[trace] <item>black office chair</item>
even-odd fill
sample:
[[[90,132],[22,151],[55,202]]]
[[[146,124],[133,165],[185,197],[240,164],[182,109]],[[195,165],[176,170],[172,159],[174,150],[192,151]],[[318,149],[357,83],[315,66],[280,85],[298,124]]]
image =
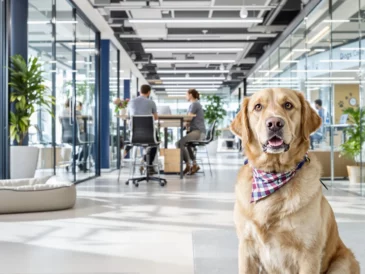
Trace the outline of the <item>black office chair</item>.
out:
[[[214,121],[210,126],[207,132],[205,140],[202,140],[190,141],[186,143],[186,146],[190,146],[194,147],[197,152],[197,147],[201,147],[205,149],[204,152],[205,152],[208,163],[210,170],[211,175],[212,175],[212,171],[211,166],[209,155],[207,148],[207,144],[208,146],[214,139],[216,128],[217,121]],[[202,161],[201,161],[202,163],[204,162]]]
[[[141,147],[145,149],[149,149],[155,147],[157,150],[156,157],[158,157],[158,152],[158,148],[160,144],[156,138],[156,130],[154,121],[154,117],[151,115],[146,116],[131,116],[131,136],[130,145],[134,147]],[[126,185],[128,185],[131,180],[136,187],[139,187],[139,182],[144,181],[158,181],[160,184],[160,186],[164,186],[168,183],[166,180],[160,177],[160,171],[159,162],[156,166],[155,164],[149,165],[150,161],[149,157],[149,153],[147,153],[147,158],[143,165],[146,171],[145,176],[136,178],[134,178],[135,169],[136,165],[136,157],[134,157],[133,169],[131,178],[127,179]],[[158,166],[158,177],[154,177],[149,175],[149,168],[153,167]]]
[[[88,150],[90,150],[91,146],[94,142],[94,136],[83,133],[83,134],[80,133],[79,128],[78,122],[76,121],[76,140],[75,146],[79,147],[78,148],[78,153],[73,153],[73,155],[79,155],[77,164],[83,164],[86,166],[87,161],[87,157],[90,155],[90,151],[88,152],[84,151],[84,154],[87,153],[83,160],[80,159],[80,153],[81,147],[83,147]],[[64,116],[66,117],[61,117],[59,118],[62,126],[62,143],[66,144],[73,145],[73,131],[74,129],[71,117]],[[72,159],[66,167],[67,172],[72,163]]]

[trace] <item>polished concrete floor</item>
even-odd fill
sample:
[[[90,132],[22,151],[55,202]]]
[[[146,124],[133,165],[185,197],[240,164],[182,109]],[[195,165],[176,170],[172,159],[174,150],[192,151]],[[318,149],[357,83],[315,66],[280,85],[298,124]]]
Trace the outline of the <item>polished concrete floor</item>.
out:
[[[78,197],[76,206],[73,210],[45,213],[6,215],[0,216],[0,242],[1,274],[24,273],[33,274],[44,273],[75,274],[80,273],[99,274],[103,273],[134,274],[209,274],[214,273],[237,274],[237,241],[233,227],[232,212],[234,197],[233,191],[237,172],[243,160],[235,154],[220,154],[213,162],[213,176],[200,174],[180,180],[177,176],[167,176],[168,184],[164,189],[154,183],[141,183],[139,188],[123,185],[128,173],[124,171],[122,175],[122,183],[117,183],[117,172],[106,173],[99,179],[78,185]],[[341,234],[344,241],[355,253],[365,272],[365,199],[347,190],[343,181],[339,188],[335,185],[324,191],[335,211]]]

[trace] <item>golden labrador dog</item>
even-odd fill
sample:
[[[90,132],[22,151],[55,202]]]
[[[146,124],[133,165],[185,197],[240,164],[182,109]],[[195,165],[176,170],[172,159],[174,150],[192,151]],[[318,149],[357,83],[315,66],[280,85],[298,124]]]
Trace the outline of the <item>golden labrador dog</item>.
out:
[[[301,93],[283,88],[272,88],[255,93],[252,97],[244,99],[241,110],[231,124],[231,130],[242,139],[245,154],[249,162],[240,170],[236,187],[236,199],[234,211],[234,219],[239,241],[239,274],[255,274],[259,273],[278,274],[356,274],[360,273],[359,263],[355,259],[354,255],[344,244],[339,236],[337,225],[332,208],[322,193],[322,187],[320,181],[321,169],[320,164],[311,153],[306,157],[309,146],[310,134],[318,129],[321,124],[321,119],[306,100]],[[277,190],[265,197],[252,202],[253,192],[258,189],[254,186],[254,177],[260,182],[262,173],[270,178],[283,174],[291,174],[291,179]]]

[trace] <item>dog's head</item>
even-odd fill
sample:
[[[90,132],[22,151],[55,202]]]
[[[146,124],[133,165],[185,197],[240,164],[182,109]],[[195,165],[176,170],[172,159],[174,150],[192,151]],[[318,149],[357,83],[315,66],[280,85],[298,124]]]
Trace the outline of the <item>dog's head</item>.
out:
[[[310,134],[318,129],[321,124],[321,120],[316,112],[305,99],[301,93],[292,90],[281,88],[274,88],[270,89],[266,89],[256,93],[249,98],[245,98],[242,104],[241,109],[232,123],[231,128],[232,132],[241,138],[246,152],[257,155],[262,153],[269,154],[282,154],[296,151],[300,148],[305,151],[309,149],[309,142]]]

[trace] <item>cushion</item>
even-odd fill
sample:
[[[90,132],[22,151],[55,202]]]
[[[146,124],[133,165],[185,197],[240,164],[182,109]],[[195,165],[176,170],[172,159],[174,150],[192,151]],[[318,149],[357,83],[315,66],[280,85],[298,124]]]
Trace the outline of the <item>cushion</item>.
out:
[[[9,213],[19,213],[43,211],[48,211],[61,210],[71,208],[75,205],[76,199],[76,189],[74,184],[66,180],[53,176],[52,177],[34,178],[30,179],[0,180],[0,214]]]

